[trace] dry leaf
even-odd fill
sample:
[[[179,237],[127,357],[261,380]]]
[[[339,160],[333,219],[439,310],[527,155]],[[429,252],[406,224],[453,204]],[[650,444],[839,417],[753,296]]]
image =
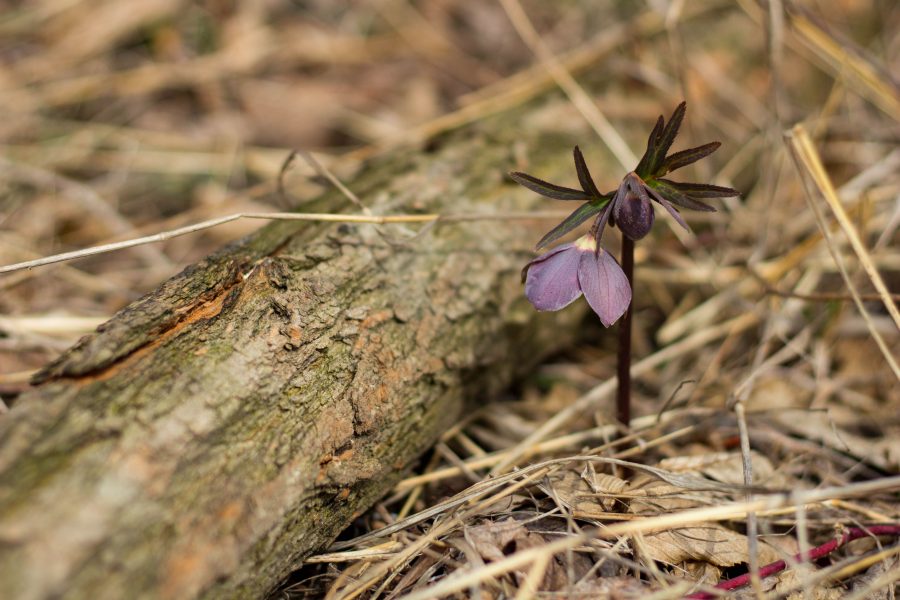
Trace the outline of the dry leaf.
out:
[[[882,437],[865,437],[848,430],[851,421],[859,421],[854,412],[843,407],[835,407],[826,412],[814,412],[804,413],[800,419],[796,413],[775,414],[774,419],[793,434],[824,445],[841,453],[849,453],[859,459],[865,460],[878,468],[890,471],[898,466],[889,462],[890,458],[897,455],[879,447]],[[848,428],[838,428],[838,421],[847,422]]]
[[[622,492],[629,483],[615,476],[595,473],[592,466],[587,466],[580,473],[571,468],[558,471],[548,476],[549,484],[543,484],[539,486],[544,492],[553,497],[580,518],[602,518],[615,507],[616,495]]]
[[[853,592],[857,592],[865,590],[866,596],[869,600],[895,600],[895,595],[891,593],[894,588],[890,585],[884,585],[877,587],[879,580],[885,577],[890,573],[900,569],[900,560],[895,556],[884,560],[874,565],[864,573],[854,579],[851,588]]]
[[[656,515],[666,512],[691,509],[709,504],[709,500],[704,496],[693,494],[681,488],[659,480],[651,475],[638,474],[632,481],[627,491],[630,496],[628,503],[628,512],[633,514],[646,515]]]
[[[489,521],[477,526],[466,528],[464,532],[465,538],[478,552],[484,560],[493,561],[504,559],[507,554],[504,550],[508,548],[511,543],[525,540],[529,534],[528,530],[520,523],[511,518],[504,521],[496,522]]]
[[[501,522],[486,522],[477,526],[466,528],[464,534],[467,540],[485,561],[493,561],[500,560],[513,553],[545,545],[547,541],[540,535],[529,531],[520,523],[511,518]],[[555,590],[564,588],[567,584],[566,571],[555,559],[551,559],[548,564],[539,587],[540,590]],[[520,584],[528,574],[530,567],[526,567],[515,571],[516,578]]]
[[[698,455],[677,456],[663,459],[658,464],[659,468],[665,469],[672,472],[683,473],[699,473],[705,468],[729,460],[735,454],[731,453],[717,452]]]
[[[785,593],[787,600],[838,600],[844,596],[844,592],[836,588],[825,587],[821,584],[813,586],[809,585],[808,578],[814,574],[817,569],[808,564],[794,566],[779,573],[775,576],[776,584],[774,588],[776,593],[783,596]]]
[[[810,398],[810,393],[797,385],[780,377],[760,377],[756,382],[750,395],[746,402],[747,410],[760,411],[783,411],[789,409],[807,409]]]
[[[644,544],[649,557],[653,560],[669,564],[679,564],[686,561],[705,561],[720,567],[726,567],[748,562],[748,541],[746,536],[715,524],[664,531],[644,536]],[[764,564],[778,560],[777,553],[761,541],[759,548],[759,563]]]
[[[717,566],[705,561],[686,561],[682,566],[684,570],[685,578],[691,581],[708,585],[714,585],[720,581],[722,570]],[[679,571],[674,569],[673,574],[678,576]]]
[[[566,590],[566,598],[581,600],[615,600],[636,599],[646,597],[652,589],[647,583],[632,577],[600,577],[580,581],[570,590]]]

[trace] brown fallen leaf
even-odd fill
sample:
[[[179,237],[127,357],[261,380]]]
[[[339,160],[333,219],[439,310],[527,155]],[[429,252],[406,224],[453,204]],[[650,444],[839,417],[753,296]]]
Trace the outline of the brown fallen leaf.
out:
[[[628,482],[615,476],[596,472],[591,463],[587,463],[579,472],[576,465],[550,474],[547,478],[547,483],[542,483],[539,487],[546,493],[556,499],[579,518],[600,519],[615,508],[616,496],[627,488]]]
[[[464,534],[465,538],[485,561],[495,561],[500,560],[513,553],[542,546],[547,543],[543,536],[530,531],[520,523],[510,517],[504,521],[496,522],[489,521],[473,527],[466,528]],[[538,589],[549,591],[561,589],[567,586],[566,571],[555,558],[549,561]],[[530,566],[514,571],[517,581],[520,585],[528,575]]]
[[[829,587],[823,584],[809,585],[809,578],[817,569],[808,564],[798,565],[780,572],[774,579],[776,583],[774,587],[776,594],[789,600],[838,600],[845,596],[845,591],[837,587]]]
[[[504,521],[489,521],[473,527],[466,527],[463,534],[467,540],[478,552],[485,561],[495,561],[503,559],[507,554],[503,549],[515,542],[526,538],[530,534],[523,525],[514,519],[509,518]]]
[[[687,561],[704,561],[719,567],[727,567],[748,562],[748,541],[745,535],[730,530],[718,524],[681,528],[645,535],[644,544],[648,557],[656,561],[674,565]],[[778,560],[779,556],[775,551],[764,543],[760,543],[758,560],[762,565]]]

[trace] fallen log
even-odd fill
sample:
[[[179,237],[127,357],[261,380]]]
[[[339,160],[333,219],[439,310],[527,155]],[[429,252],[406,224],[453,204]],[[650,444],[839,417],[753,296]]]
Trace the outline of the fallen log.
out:
[[[261,597],[312,553],[327,546],[352,519],[391,489],[411,464],[473,403],[486,402],[545,355],[572,340],[580,311],[538,314],[525,301],[518,275],[540,233],[553,223],[477,221],[440,225],[417,241],[391,245],[370,226],[277,222],[190,267],[120,313],[39,373],[33,386],[0,421],[0,581],[8,598],[210,598]],[[378,215],[400,212],[488,212],[548,208],[544,201],[507,181],[504,172],[517,166],[513,149],[528,157],[530,172],[571,179],[571,136],[547,134],[554,121],[545,118],[565,102],[557,96],[441,136],[424,149],[396,150],[371,160],[349,184]],[[303,210],[355,211],[337,192],[328,192]],[[401,235],[388,225],[384,236]]]

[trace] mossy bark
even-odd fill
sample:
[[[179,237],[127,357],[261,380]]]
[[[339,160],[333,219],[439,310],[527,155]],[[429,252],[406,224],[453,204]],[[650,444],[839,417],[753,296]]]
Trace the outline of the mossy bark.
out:
[[[207,598],[261,597],[311,553],[327,546],[352,519],[382,496],[470,403],[486,402],[545,355],[570,341],[578,322],[579,308],[553,314],[537,314],[523,298],[519,274],[534,241],[549,224],[489,221],[442,225],[408,246],[391,246],[369,226],[275,223],[192,266],[122,311],[40,373],[35,384],[0,421],[0,581],[6,598]],[[553,115],[565,102],[556,96],[433,139],[427,149],[393,151],[370,162],[349,184],[379,214],[416,211],[458,212],[545,209],[551,205],[505,180],[505,171],[518,166],[513,149],[540,175],[569,172],[573,137],[552,132]],[[304,210],[353,210],[331,191]]]

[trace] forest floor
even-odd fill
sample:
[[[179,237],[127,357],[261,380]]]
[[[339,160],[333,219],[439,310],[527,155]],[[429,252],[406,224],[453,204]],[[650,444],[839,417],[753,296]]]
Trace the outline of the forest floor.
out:
[[[638,155],[654,120],[686,98],[689,109],[680,148],[719,139],[723,149],[693,169],[696,179],[734,186],[743,196],[723,201],[718,212],[686,215],[696,235],[661,226],[638,246],[635,297],[635,420],[627,431],[614,425],[615,334],[586,313],[580,343],[543,364],[503,398],[471,398],[475,410],[448,432],[389,496],[359,518],[334,546],[311,558],[274,594],[286,598],[568,597],[671,598],[714,592],[714,585],[779,560],[785,566],[741,589],[748,598],[895,598],[900,580],[900,316],[895,305],[900,291],[900,83],[900,6],[888,0],[642,2],[407,0],[344,3],[322,0],[233,3],[216,0],[78,0],[0,4],[0,266],[176,228],[232,213],[283,210],[330,185],[299,159],[281,179],[291,198],[277,192],[283,163],[294,147],[310,151],[340,179],[347,181],[366,157],[426,138],[552,90],[554,63],[592,82],[593,112],[574,102],[570,111],[544,115],[563,131],[588,132],[578,141],[604,190],[624,175],[609,131],[596,124],[599,113]],[[154,244],[0,276],[0,416],[28,386],[31,373],[126,305],[194,261],[259,227],[259,222],[240,220]],[[836,539],[812,560],[797,557]]]

